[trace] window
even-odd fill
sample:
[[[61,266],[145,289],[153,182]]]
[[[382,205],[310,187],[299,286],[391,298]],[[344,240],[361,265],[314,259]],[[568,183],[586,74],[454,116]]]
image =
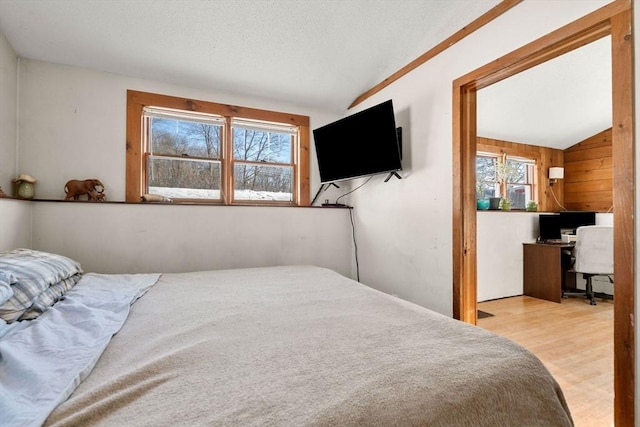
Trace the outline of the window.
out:
[[[499,197],[500,193],[500,189],[498,184],[496,175],[497,165],[497,156],[477,154],[476,159],[476,192],[478,198],[482,198]]]
[[[511,201],[511,207],[517,209],[525,209],[527,203],[535,198],[533,188],[535,180],[536,167],[535,160],[503,154],[499,155],[491,153],[478,153],[476,157],[476,189],[478,198],[502,197]]]
[[[511,201],[511,207],[515,209],[525,209],[528,202],[534,199],[532,187],[533,187],[535,168],[535,161],[528,159],[520,158],[506,157],[506,161],[507,179],[505,180],[507,199]]]
[[[273,200],[292,201],[294,150],[297,127],[263,123],[239,119],[234,119],[232,123],[233,141],[234,178],[235,200],[252,200],[268,197]]]
[[[138,201],[144,193],[158,194],[172,199],[176,202],[201,202],[227,204],[263,204],[304,206],[309,204],[309,117],[212,103],[132,91],[128,91],[126,201]]]

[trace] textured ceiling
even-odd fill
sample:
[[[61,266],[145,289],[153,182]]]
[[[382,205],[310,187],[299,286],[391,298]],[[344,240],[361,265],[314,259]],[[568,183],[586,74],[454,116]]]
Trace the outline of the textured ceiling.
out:
[[[597,41],[483,89],[478,92],[478,134],[485,137],[542,146],[564,149],[612,126],[612,77],[610,36]]]
[[[20,57],[71,65],[231,94],[250,95],[344,114],[353,100],[499,3],[499,0],[0,0],[0,30]],[[480,136],[564,148],[610,126],[610,54],[606,47],[596,44],[583,54],[578,53],[542,66],[482,90],[479,94],[478,128]]]
[[[21,57],[91,68],[136,77],[148,78],[198,88],[213,89],[280,100],[342,113],[355,98],[496,5],[498,0],[150,0],[0,0],[0,28],[16,52]]]

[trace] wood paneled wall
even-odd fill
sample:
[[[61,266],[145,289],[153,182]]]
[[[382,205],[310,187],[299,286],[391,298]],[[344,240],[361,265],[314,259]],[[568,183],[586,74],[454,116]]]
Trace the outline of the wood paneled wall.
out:
[[[549,186],[548,171],[549,167],[563,167],[564,163],[564,152],[561,150],[538,146],[505,141],[481,137],[477,137],[477,151],[491,153],[500,154],[505,153],[511,156],[518,156],[536,160],[537,172],[537,179],[534,183],[533,191],[537,194],[538,207],[538,211],[545,212],[559,212],[564,199],[564,184],[563,180],[559,180],[552,188]],[[559,203],[555,202],[556,197]]]
[[[534,186],[534,192],[538,195],[539,211],[546,212],[558,212],[564,209],[569,210],[607,212],[613,207],[612,150],[612,129],[609,128],[570,147],[564,151],[550,148],[480,137],[477,138],[477,151],[499,154],[505,153],[512,156],[519,156],[536,160],[537,170],[537,181]],[[558,181],[551,188],[548,177],[548,169],[555,166],[565,168],[564,179]]]
[[[565,169],[564,182],[564,205],[569,210],[576,210],[606,212],[612,208],[613,204],[612,146],[612,129],[610,128],[564,150],[564,165]]]

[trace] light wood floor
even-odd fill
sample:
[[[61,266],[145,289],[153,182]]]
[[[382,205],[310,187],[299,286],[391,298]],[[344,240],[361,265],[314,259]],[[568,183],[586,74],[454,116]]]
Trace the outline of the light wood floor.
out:
[[[613,301],[605,301],[597,300],[597,306],[592,306],[583,298],[568,298],[560,304],[525,296],[520,296],[478,303],[478,309],[493,314],[493,317],[478,320],[478,325],[497,334],[511,339],[529,349],[540,358],[561,386],[573,417],[576,427],[600,427],[613,425]]]

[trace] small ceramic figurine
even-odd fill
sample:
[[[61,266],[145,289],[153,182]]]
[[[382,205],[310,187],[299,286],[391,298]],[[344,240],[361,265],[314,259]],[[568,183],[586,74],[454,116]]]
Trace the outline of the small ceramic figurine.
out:
[[[64,189],[66,195],[65,200],[79,200],[79,196],[86,195],[88,200],[93,201],[102,201],[106,200],[106,196],[104,193],[105,188],[101,181],[97,179],[89,179],[85,180],[71,180],[66,183]]]
[[[33,199],[35,192],[35,188],[34,184],[38,181],[35,178],[27,174],[22,174],[12,181],[15,186],[15,196],[21,199]]]

